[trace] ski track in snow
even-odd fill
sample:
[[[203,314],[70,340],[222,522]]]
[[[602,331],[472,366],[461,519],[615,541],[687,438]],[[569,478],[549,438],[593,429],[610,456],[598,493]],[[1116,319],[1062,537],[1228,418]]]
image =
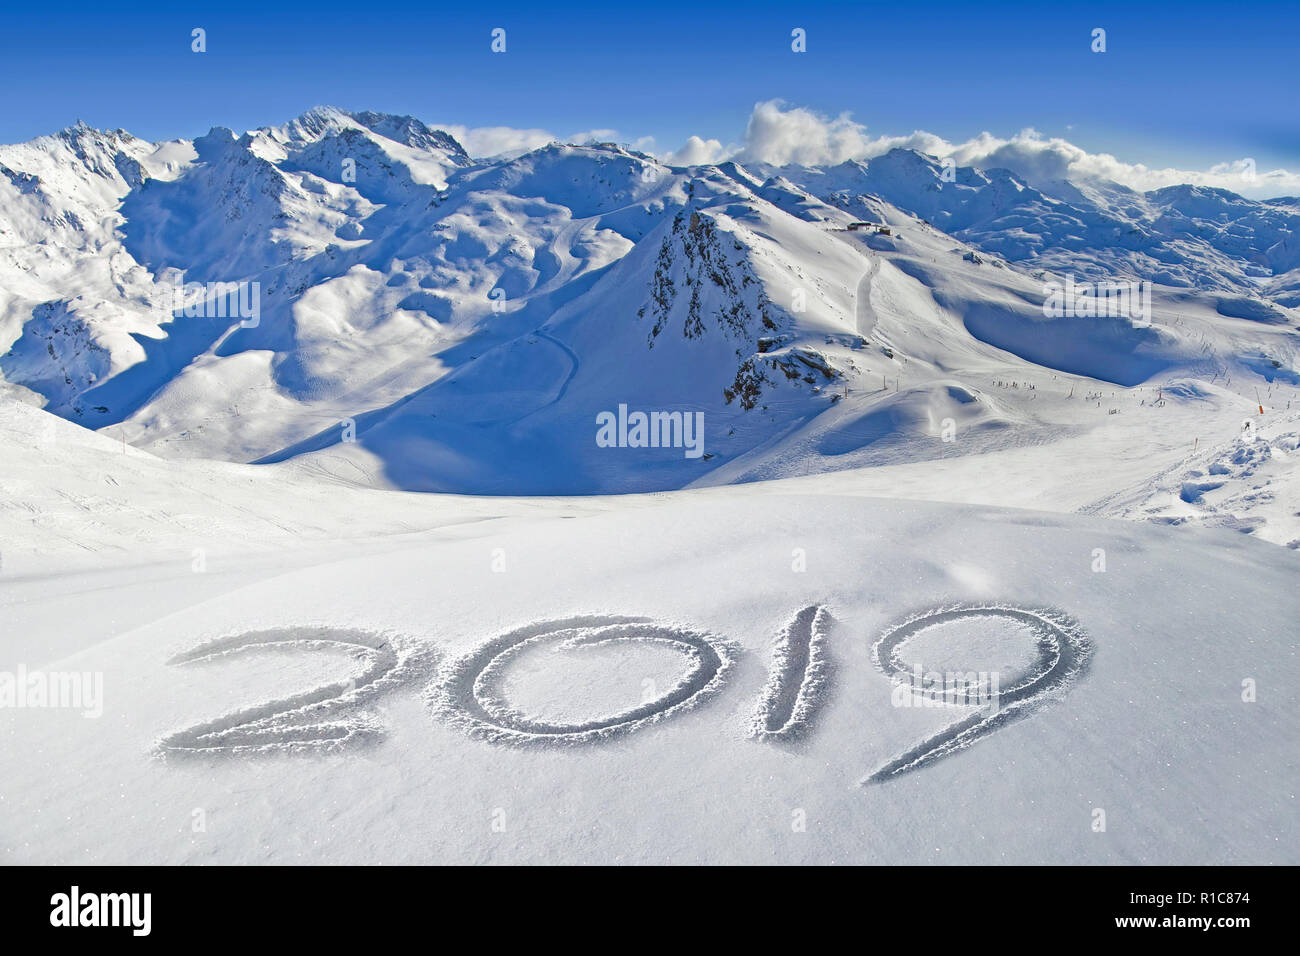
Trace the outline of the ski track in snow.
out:
[[[877,324],[878,318],[870,299],[874,275],[879,265],[879,259],[869,258],[867,268],[858,283],[855,298],[855,317],[857,332],[864,339],[869,339]]]
[[[385,728],[375,716],[361,709],[362,705],[403,684],[421,672],[427,655],[423,647],[401,643],[389,636],[365,631],[318,626],[294,626],[269,630],[240,633],[208,642],[172,658],[168,663],[178,665],[223,662],[250,651],[286,648],[304,652],[329,648],[345,648],[365,662],[365,670],[354,679],[333,682],[296,695],[237,710],[172,733],[158,740],[154,751],[160,756],[204,754],[249,755],[294,752],[332,752],[363,741],[374,741],[384,736]]]
[[[428,698],[434,711],[472,734],[494,741],[530,745],[589,743],[629,733],[697,706],[720,689],[735,657],[731,645],[697,631],[635,617],[589,616],[531,624],[504,634],[445,667]],[[684,653],[693,662],[693,668],[660,698],[623,711],[573,724],[554,723],[516,711],[497,691],[507,665],[522,649],[549,641],[558,641],[557,650],[572,650],[599,644],[628,641],[664,644]]]
[[[995,704],[980,708],[887,762],[863,780],[863,784],[882,783],[968,747],[990,733],[1028,715],[1052,697],[1060,696],[1085,670],[1093,647],[1076,622],[1061,612],[1050,609],[1034,610],[1002,605],[973,605],[939,608],[923,612],[886,631],[873,646],[873,662],[896,684],[908,685],[910,674],[900,655],[903,644],[923,630],[975,617],[1001,617],[1027,625],[1038,634],[1038,666],[1017,684],[1001,691]]]
[[[802,737],[807,731],[828,690],[831,667],[826,646],[832,616],[825,607],[813,605],[801,610],[778,638],[774,649],[771,673],[751,721],[751,737],[770,741],[790,741]]]
[[[579,358],[571,348],[543,329],[539,329],[534,332],[538,337],[547,341],[561,350],[572,365],[554,398],[542,405],[523,414],[509,421],[508,424],[514,425],[536,414],[561,402],[578,372],[581,363]]]

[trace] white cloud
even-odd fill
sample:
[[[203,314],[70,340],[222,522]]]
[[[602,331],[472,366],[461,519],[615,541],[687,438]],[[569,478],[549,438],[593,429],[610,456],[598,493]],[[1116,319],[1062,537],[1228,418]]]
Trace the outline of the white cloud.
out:
[[[831,119],[806,109],[795,107],[784,110],[782,101],[774,100],[756,104],[749,119],[745,134],[745,145],[740,159],[750,158],[779,165],[790,164],[813,165],[840,162],[870,154],[871,146],[864,127],[850,119],[847,113]]]
[[[985,132],[959,145],[922,130],[907,135],[873,137],[847,114],[832,118],[775,100],[756,104],[750,118],[745,143],[735,158],[778,165],[790,163],[812,165],[835,164],[850,159],[870,159],[896,147],[911,148],[943,158],[950,156],[960,165],[972,165],[983,169],[1005,167],[1031,182],[1065,179],[1074,181],[1109,180],[1142,191],[1185,183],[1225,188],[1253,198],[1300,194],[1300,173],[1285,170],[1259,171],[1249,157],[1223,163],[1204,171],[1173,168],[1152,169],[1142,164],[1126,163],[1107,153],[1090,153],[1063,138],[1047,137],[1029,128],[1006,140]]]
[[[574,144],[606,143],[619,141],[619,135],[616,130],[608,129],[596,129],[573,134],[567,141]]]
[[[472,157],[490,157],[505,153],[523,152],[538,148],[560,138],[548,131],[541,129],[524,129],[502,126],[470,128],[462,125],[440,125],[436,127],[449,133],[459,141]]]
[[[986,168],[1005,167],[1029,180],[1068,179],[1072,181],[1109,180],[1143,191],[1179,184],[1201,185],[1228,189],[1246,196],[1259,198],[1300,193],[1300,174],[1286,170],[1258,171],[1254,160],[1246,158],[1218,164],[1205,171],[1167,167],[1155,169],[1139,164],[1126,163],[1107,153],[1090,153],[1064,139],[1044,137],[1033,129],[1025,129],[1010,139],[1003,140],[986,133],[954,148],[950,154],[960,164]]]
[[[453,135],[465,148],[470,155],[477,158],[489,158],[504,155],[514,155],[542,147],[554,142],[571,143],[581,145],[604,142],[621,142],[621,137],[616,129],[595,129],[578,132],[566,137],[557,135],[549,130],[537,128],[525,129],[504,126],[482,127],[468,127],[456,124],[431,124]],[[643,148],[641,144],[648,144],[647,152],[653,149],[653,137],[644,137],[637,141],[637,148]]]
[[[638,138],[633,146],[671,165],[713,164],[732,158],[742,163],[823,165],[874,158],[896,148],[909,148],[983,169],[1005,167],[1032,183],[1063,179],[1079,182],[1109,180],[1143,191],[1184,183],[1225,188],[1252,198],[1300,195],[1300,172],[1283,170],[1257,171],[1254,161],[1246,157],[1218,164],[1207,170],[1156,168],[1122,161],[1108,153],[1090,153],[1065,139],[1045,136],[1028,128],[1007,139],[985,132],[963,143],[952,143],[935,134],[920,130],[897,136],[873,136],[847,113],[832,117],[772,99],[754,105],[741,144],[724,146],[721,140],[692,134],[678,150],[658,151],[652,137]],[[530,150],[554,141],[572,142],[621,141],[616,130],[600,129],[577,133],[567,139],[542,129],[442,126],[464,144],[472,156],[484,157]]]
[[[659,157],[666,164],[676,166],[685,166],[717,163],[727,157],[727,151],[719,140],[713,139],[706,140],[692,134],[680,149]]]
[[[900,147],[932,152],[949,148],[949,144],[940,137],[919,130],[904,136],[870,137],[865,126],[853,120],[847,112],[833,119],[802,107],[788,107],[780,99],[756,103],[747,125],[744,145],[736,153],[736,160],[781,165],[832,165],[851,160],[867,159]]]

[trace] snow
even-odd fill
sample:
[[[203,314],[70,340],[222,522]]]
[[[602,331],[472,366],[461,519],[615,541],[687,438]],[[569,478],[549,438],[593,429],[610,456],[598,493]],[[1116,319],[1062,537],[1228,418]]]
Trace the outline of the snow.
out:
[[[1295,200],[1254,202],[1220,190],[1023,181],[1004,170],[952,170],[910,150],[829,168],[673,167],[615,144],[562,145],[475,161],[447,134],[412,118],[320,107],[280,127],[161,144],[80,126],[0,151],[0,746],[0,858],[17,863],[477,862],[1296,863],[1296,574],[1300,569],[1300,359]],[[1150,318],[1045,316],[1048,281],[1153,280]],[[703,448],[598,441],[598,422],[627,410],[703,418]],[[5,704],[18,672],[102,679],[102,711]],[[258,284],[259,320],[173,311],[179,282]],[[908,685],[915,672],[998,675],[998,699],[955,704]],[[847,229],[859,219],[889,227],[891,236]]]
[[[724,862],[1293,862],[1297,658],[1291,645],[1299,555],[1237,534],[981,507],[764,491],[738,498],[711,488],[610,504],[540,502],[533,516],[454,524],[473,499],[433,498],[449,527],[325,549],[294,549],[253,558],[213,553],[206,573],[193,573],[187,553],[155,566],[6,576],[7,652],[35,668],[104,673],[104,716],[34,709],[7,712],[2,745],[24,768],[0,782],[6,812],[0,848],[6,862]],[[1089,668],[1061,693],[961,750],[879,784],[863,781],[898,756],[966,715],[966,708],[894,707],[891,680],[872,663],[872,647],[895,621],[959,603],[1068,613],[1093,647]],[[772,678],[772,642],[810,602],[826,609],[829,676],[804,730],[792,740],[752,738],[752,719]],[[1023,664],[1028,638],[1015,622],[995,635],[955,631],[946,646],[956,669]],[[209,740],[203,753],[157,753],[194,740],[195,725],[227,726],[346,689],[338,706]],[[368,651],[338,655],[368,634],[429,653],[432,667],[399,675]],[[279,651],[212,654],[214,643],[262,646],[274,634]],[[508,647],[541,637],[531,658],[509,658]],[[648,697],[664,706],[654,721],[636,716]],[[482,690],[472,675],[493,662],[499,670]],[[1258,701],[1242,702],[1242,679],[1258,681]],[[807,573],[791,571],[794,548],[806,550]],[[1106,810],[1108,831],[1091,831],[1093,809]],[[561,643],[587,634],[610,643],[586,647]],[[1091,571],[1095,547],[1106,550],[1106,573]],[[337,503],[340,525],[359,520]]]

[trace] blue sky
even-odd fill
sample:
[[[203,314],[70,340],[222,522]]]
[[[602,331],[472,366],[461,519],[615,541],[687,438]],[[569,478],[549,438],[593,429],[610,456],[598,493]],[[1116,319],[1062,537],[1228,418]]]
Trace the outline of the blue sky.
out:
[[[589,129],[616,129],[626,141],[652,135],[660,149],[677,148],[690,133],[739,143],[754,103],[776,98],[832,116],[848,111],[874,135],[904,134],[920,128],[957,142],[985,130],[1008,137],[1026,126],[1132,162],[1200,169],[1249,155],[1264,168],[1300,168],[1300,121],[1297,117],[1300,6],[1281,3],[1048,4],[915,2],[815,3],[494,3],[469,6],[358,1],[349,3],[165,5],[39,4],[8,12],[0,43],[0,78],[7,100],[0,114],[0,142],[20,141],[83,120],[97,127],[122,127],[148,139],[191,137],[219,124],[239,130],[280,123],[317,104],[405,113],[449,125],[541,127],[562,136]],[[494,26],[507,29],[507,53],[491,54],[489,33]],[[190,29],[207,29],[208,53],[190,53]],[[1093,27],[1106,28],[1108,51],[1097,55],[1089,49]],[[790,30],[807,30],[808,53],[791,53]]]

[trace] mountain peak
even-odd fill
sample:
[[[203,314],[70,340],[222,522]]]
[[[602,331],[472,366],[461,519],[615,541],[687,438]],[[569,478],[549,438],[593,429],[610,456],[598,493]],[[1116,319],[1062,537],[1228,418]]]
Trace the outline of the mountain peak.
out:
[[[416,117],[373,111],[350,111],[331,106],[315,106],[283,126],[270,131],[273,136],[283,142],[311,143],[352,130],[360,130],[412,148],[444,152],[455,165],[467,166],[473,163],[464,147],[448,132],[432,128]]]

